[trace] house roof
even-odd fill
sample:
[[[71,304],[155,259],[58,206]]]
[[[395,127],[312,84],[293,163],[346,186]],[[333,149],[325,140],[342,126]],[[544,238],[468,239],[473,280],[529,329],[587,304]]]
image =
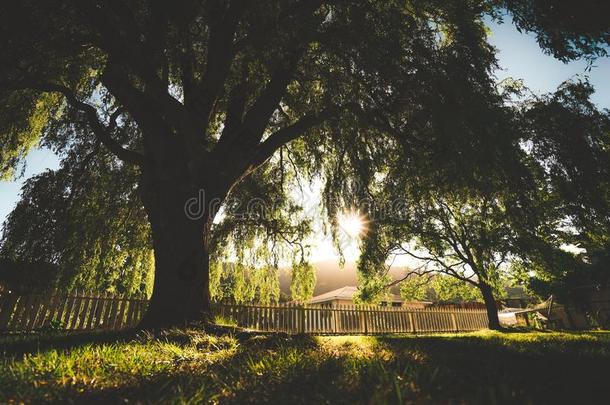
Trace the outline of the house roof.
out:
[[[338,289],[334,290],[328,292],[314,297],[309,300],[309,303],[312,304],[326,302],[336,300],[353,300],[354,295],[357,291],[357,287],[353,286],[345,286]],[[391,294],[391,302],[403,302],[402,298],[395,294]]]

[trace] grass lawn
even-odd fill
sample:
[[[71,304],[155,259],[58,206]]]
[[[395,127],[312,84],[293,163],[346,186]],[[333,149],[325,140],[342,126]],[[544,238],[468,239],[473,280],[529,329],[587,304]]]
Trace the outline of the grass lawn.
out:
[[[469,334],[424,336],[364,337],[314,337],[209,335],[195,330],[173,330],[153,336],[148,334],[96,334],[61,336],[0,337],[0,403],[37,403],[41,402],[84,403],[283,403],[348,403],[382,404],[413,403],[606,403],[610,400],[610,332],[570,333],[497,333],[487,331]]]

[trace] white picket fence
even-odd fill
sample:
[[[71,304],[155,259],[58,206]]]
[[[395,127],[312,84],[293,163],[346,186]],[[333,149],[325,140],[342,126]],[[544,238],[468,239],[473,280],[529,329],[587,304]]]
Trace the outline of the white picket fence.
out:
[[[226,301],[211,304],[214,316],[246,329],[263,332],[283,332],[291,334],[307,333],[312,334],[370,334],[473,331],[487,328],[487,318],[486,310],[440,307],[431,307],[423,309],[358,305],[343,305],[324,307],[311,305],[279,304],[262,305],[258,304],[238,304]],[[143,297],[128,297],[109,294],[75,293],[59,293],[19,295],[0,291],[0,332],[29,332],[49,329],[73,331],[84,330],[117,330],[135,327],[145,312],[149,302]]]
[[[486,310],[436,307],[420,309],[396,307],[341,305],[330,307],[288,304],[282,305],[256,305],[222,302],[213,304],[213,312],[222,319],[235,324],[239,327],[262,332],[273,332],[321,334],[370,334],[452,332],[473,331],[488,328],[488,319]]]

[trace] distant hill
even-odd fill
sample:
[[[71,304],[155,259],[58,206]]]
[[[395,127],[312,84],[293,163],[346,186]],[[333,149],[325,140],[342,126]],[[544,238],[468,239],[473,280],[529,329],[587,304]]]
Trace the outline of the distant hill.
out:
[[[346,286],[357,286],[357,275],[356,262],[345,263],[344,267],[340,268],[338,262],[333,260],[312,263],[316,270],[317,280],[314,292],[314,296]],[[280,269],[280,288],[282,292],[289,295],[291,278],[290,269]],[[401,277],[407,269],[403,267],[395,267],[391,269],[390,273],[394,279]],[[398,292],[397,289],[393,289],[394,294]]]

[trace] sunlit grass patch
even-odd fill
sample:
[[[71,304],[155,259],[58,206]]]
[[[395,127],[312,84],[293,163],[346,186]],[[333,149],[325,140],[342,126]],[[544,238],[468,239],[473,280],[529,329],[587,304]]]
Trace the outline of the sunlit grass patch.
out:
[[[340,348],[344,350],[355,350],[359,352],[367,352],[372,350],[377,347],[378,343],[375,337],[371,336],[321,336],[316,339],[322,347],[335,348]]]
[[[225,326],[236,327],[237,323],[235,319],[229,317],[225,317],[218,315],[217,314],[214,318],[214,322],[216,325]]]
[[[15,399],[31,398],[36,400],[53,399],[68,392],[83,393],[87,391],[132,385],[136,385],[141,381],[160,375],[179,371],[185,367],[191,367],[203,362],[208,363],[225,358],[233,354],[237,345],[235,339],[226,336],[216,337],[193,331],[172,330],[156,336],[148,334],[141,334],[126,342],[79,345],[69,349],[48,349],[24,354],[20,357],[4,358],[0,364],[0,387],[10,387]],[[5,399],[5,390],[0,390],[0,402]],[[46,392],[40,397],[42,393],[41,387],[45,387]]]
[[[373,336],[326,336],[317,338],[321,349],[330,356],[341,357],[351,357],[355,359],[371,360],[378,359],[385,361],[390,360],[394,353],[386,349],[384,345],[380,344],[377,338]]]

